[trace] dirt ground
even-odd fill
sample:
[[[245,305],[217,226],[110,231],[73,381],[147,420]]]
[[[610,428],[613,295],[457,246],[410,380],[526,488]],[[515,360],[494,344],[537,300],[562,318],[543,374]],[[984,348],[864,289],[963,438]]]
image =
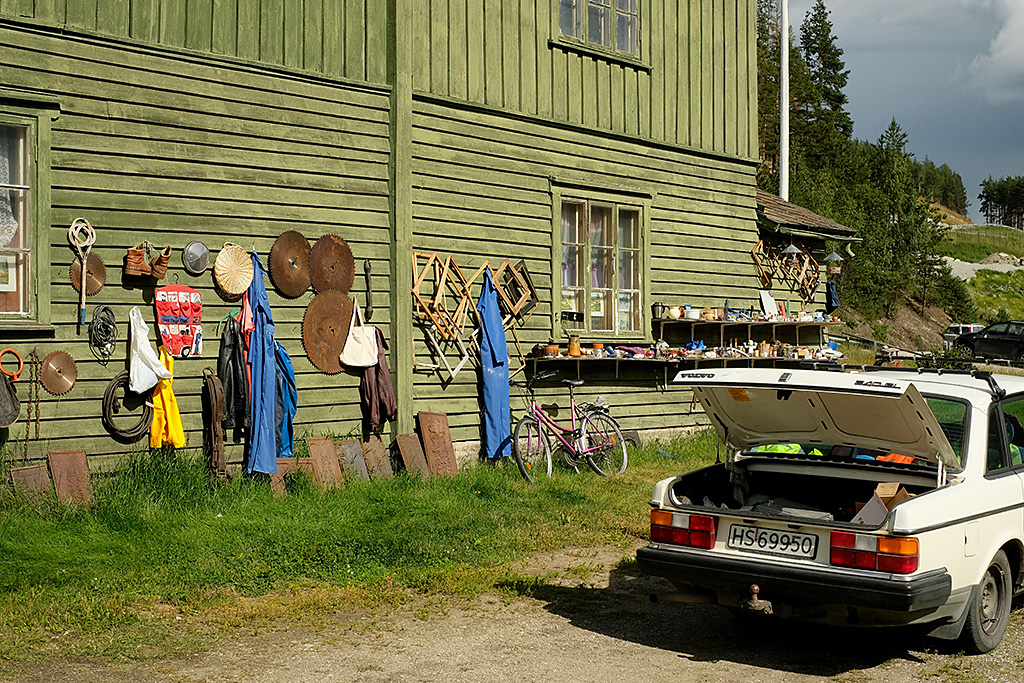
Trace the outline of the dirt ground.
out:
[[[292,628],[234,635],[211,652],[187,658],[141,663],[63,662],[37,666],[14,680],[34,683],[163,681],[181,683],[204,681],[259,683],[309,681],[413,682],[486,681],[622,682],[668,679],[689,682],[783,683],[813,681],[909,683],[924,680],[939,682],[1020,682],[1024,659],[1024,610],[1019,599],[1003,646],[985,656],[965,657],[954,646],[928,640],[912,632],[820,628],[779,621],[739,619],[719,607],[649,603],[649,593],[666,591],[668,585],[616,566],[633,552],[607,548],[579,550],[539,556],[518,570],[546,579],[540,585],[508,585],[502,593],[473,598],[433,598],[414,601],[388,614],[346,616],[333,628],[314,632]]]

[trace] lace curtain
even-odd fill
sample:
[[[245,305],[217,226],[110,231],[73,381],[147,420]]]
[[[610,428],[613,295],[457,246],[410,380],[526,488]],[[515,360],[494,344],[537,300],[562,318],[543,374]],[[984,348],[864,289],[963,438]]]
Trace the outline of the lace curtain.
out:
[[[0,249],[9,246],[18,228],[18,223],[13,213],[14,190],[0,187]],[[11,171],[17,167],[13,162],[12,155],[16,148],[14,144],[14,133],[12,129],[0,127],[0,185],[11,184]]]

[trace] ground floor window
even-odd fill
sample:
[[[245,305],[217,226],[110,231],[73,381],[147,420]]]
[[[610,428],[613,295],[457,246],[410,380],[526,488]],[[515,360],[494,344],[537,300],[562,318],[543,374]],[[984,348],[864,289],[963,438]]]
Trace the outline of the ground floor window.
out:
[[[0,123],[0,315],[24,316],[30,314],[31,292],[31,248],[30,207],[32,187],[29,127]]]

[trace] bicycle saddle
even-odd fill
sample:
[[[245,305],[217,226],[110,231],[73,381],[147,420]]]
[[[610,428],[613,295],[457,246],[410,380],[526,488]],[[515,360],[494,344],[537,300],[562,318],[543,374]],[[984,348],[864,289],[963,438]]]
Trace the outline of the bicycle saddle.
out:
[[[584,384],[584,379],[570,379],[566,378],[561,380],[562,384],[569,386],[577,387]]]

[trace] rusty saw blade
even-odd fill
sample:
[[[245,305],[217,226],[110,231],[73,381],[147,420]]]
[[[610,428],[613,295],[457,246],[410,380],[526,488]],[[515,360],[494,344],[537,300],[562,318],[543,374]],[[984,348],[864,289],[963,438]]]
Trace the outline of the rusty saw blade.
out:
[[[309,267],[311,247],[308,240],[298,231],[287,231],[278,236],[271,249],[269,260],[270,277],[274,285],[283,296],[290,298],[296,298],[304,294],[311,284]]]
[[[60,396],[70,392],[77,379],[77,367],[75,361],[67,352],[57,350],[50,353],[42,361],[40,372],[40,380],[43,386],[50,394]]]
[[[310,251],[310,278],[313,289],[318,293],[330,290],[337,290],[346,295],[350,291],[354,282],[355,272],[355,265],[351,249],[345,240],[338,236],[329,234],[319,238]]]
[[[93,296],[101,290],[106,280],[106,270],[105,265],[101,258],[94,253],[89,252],[86,261],[86,296]],[[77,255],[70,266],[70,278],[75,291],[81,292],[81,262]]]
[[[302,342],[308,358],[315,367],[327,374],[339,374],[343,369],[339,357],[345,346],[353,313],[353,302],[347,295],[335,290],[329,290],[316,295],[307,308],[303,319],[302,332]]]

